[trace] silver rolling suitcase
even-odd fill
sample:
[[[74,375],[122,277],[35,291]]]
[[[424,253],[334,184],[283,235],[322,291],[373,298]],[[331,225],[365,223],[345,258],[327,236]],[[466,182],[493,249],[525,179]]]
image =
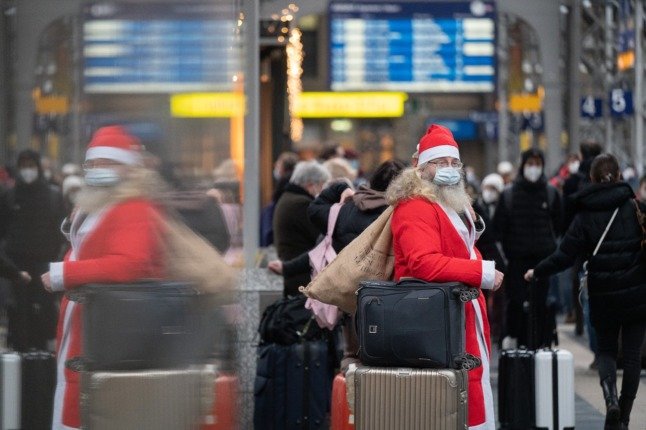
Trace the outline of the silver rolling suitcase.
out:
[[[467,390],[468,378],[466,370],[440,369],[385,368],[360,366],[349,370],[346,375],[348,391],[348,400],[350,404],[356,430],[445,430],[467,430]]]
[[[569,351],[545,349],[536,352],[534,360],[536,428],[551,430],[571,430],[575,428],[575,396],[573,355]]]
[[[213,365],[194,369],[105,372],[83,372],[81,380],[81,410],[82,428],[90,430],[189,430],[198,429],[205,414],[212,407],[215,370]]]
[[[17,430],[21,428],[21,356],[17,353],[4,353],[0,355],[0,393],[1,397],[0,402],[0,430]]]

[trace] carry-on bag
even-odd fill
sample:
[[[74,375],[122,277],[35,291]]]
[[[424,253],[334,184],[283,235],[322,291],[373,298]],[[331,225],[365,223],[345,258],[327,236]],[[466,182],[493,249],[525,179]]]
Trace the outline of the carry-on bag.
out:
[[[500,424],[502,430],[533,429],[535,422],[535,352],[532,350],[520,349],[501,350],[499,362],[498,393],[498,416]]]
[[[551,430],[569,430],[575,428],[575,399],[574,376],[574,364],[573,355],[569,351],[544,349],[536,352],[535,357],[535,394],[536,428]]]
[[[23,429],[46,430],[51,427],[53,411],[54,396],[56,384],[56,360],[53,353],[41,351],[34,351],[22,354],[22,385],[21,420]]]
[[[358,367],[352,366],[346,375],[347,386],[354,385],[354,404],[352,409],[354,413],[354,425],[357,430],[390,430],[467,429],[468,379],[467,371],[451,369],[429,369]]]
[[[330,430],[354,430],[354,417],[351,416],[348,401],[347,392],[346,379],[343,373],[338,373],[333,380],[331,406],[331,423]]]
[[[83,303],[83,354],[80,369],[96,371],[152,369],[159,369],[185,366],[210,356],[212,342],[207,343],[204,331],[204,316],[198,310],[199,295],[192,286],[180,283],[142,282],[134,284],[114,285],[87,285],[67,295],[71,299]]]
[[[469,370],[479,366],[481,362],[479,358],[465,352],[465,303],[478,298],[480,290],[457,283],[429,283],[415,279],[403,279],[398,282],[366,281],[361,283],[358,291],[357,312],[356,320],[360,346],[359,353],[362,364],[376,366],[394,366],[436,368],[452,368]]]
[[[215,376],[211,365],[207,368],[192,368],[169,370],[126,371],[114,372],[83,372],[81,376],[81,419],[83,428],[94,430],[198,430],[204,415],[212,404],[212,382]]]
[[[0,402],[0,430],[16,430],[21,429],[21,358],[20,354],[13,352],[8,352],[0,355],[0,393],[1,397]]]
[[[288,346],[269,344],[258,346],[257,371],[254,388],[254,430],[319,430],[328,428],[327,416],[329,409],[333,368],[327,341],[306,341]]]

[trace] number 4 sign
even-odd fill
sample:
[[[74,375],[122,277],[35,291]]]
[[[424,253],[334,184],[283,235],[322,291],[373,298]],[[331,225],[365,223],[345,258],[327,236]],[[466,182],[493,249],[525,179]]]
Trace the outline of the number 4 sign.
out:
[[[580,109],[580,113],[581,117],[590,118],[600,118],[602,115],[602,108],[603,102],[601,98],[595,98],[591,95],[587,95],[581,99]]]

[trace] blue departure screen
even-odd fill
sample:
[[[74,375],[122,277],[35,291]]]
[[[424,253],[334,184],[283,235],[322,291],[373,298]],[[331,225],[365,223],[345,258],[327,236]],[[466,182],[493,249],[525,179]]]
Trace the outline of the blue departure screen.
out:
[[[330,73],[332,90],[391,90],[413,92],[489,92],[494,90],[496,69],[495,54],[495,9],[492,1],[475,0],[462,2],[434,1],[402,2],[332,1],[329,6],[330,28]]]
[[[85,9],[83,29],[83,73],[84,89],[86,93],[164,93],[198,91],[224,91],[231,90],[234,75],[240,70],[239,38],[236,34],[236,16],[231,6],[214,4],[120,4],[109,3],[88,5]]]

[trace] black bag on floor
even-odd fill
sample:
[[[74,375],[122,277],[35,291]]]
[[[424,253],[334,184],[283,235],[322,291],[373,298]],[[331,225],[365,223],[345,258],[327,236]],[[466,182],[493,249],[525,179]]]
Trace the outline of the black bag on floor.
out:
[[[287,346],[272,344],[258,346],[257,372],[254,387],[254,430],[312,430],[327,429],[329,424],[326,419],[329,409],[334,366],[331,362],[327,341],[308,341]]]
[[[535,354],[534,350],[502,350],[499,362],[498,397],[499,421],[502,429],[530,429],[535,427]]]
[[[89,285],[67,294],[70,299],[83,303],[83,346],[84,356],[78,362],[67,363],[73,369],[78,363],[78,370],[131,370],[151,368],[161,369],[185,365],[208,356],[211,351],[205,343],[205,315],[199,311],[200,296],[192,286],[180,283],[145,282],[131,285]]]
[[[52,353],[40,351],[35,351],[22,354],[22,384],[21,407],[21,420],[23,429],[38,430],[46,430],[51,428],[53,411],[53,406],[56,381],[56,359]]]
[[[316,340],[325,338],[325,332],[317,324],[311,311],[305,308],[306,297],[300,294],[296,296],[284,298],[278,300],[266,308],[261,318],[258,330],[263,343],[273,343],[281,345],[291,345],[301,340]]]
[[[429,283],[414,279],[405,279],[397,283],[369,281],[362,282],[358,291],[358,299],[356,320],[360,346],[359,355],[363,364],[373,366],[402,366],[411,367],[471,369],[481,365],[480,359],[465,352],[465,303],[479,297],[479,290],[459,283]]]

